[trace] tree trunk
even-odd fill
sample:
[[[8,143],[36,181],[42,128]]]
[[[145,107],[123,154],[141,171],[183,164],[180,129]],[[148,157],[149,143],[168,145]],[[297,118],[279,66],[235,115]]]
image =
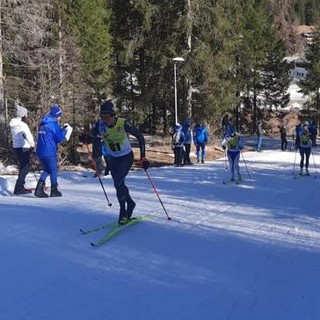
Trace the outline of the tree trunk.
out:
[[[2,1],[0,0],[0,147],[5,147],[7,143],[6,130],[6,124],[7,126],[5,113],[4,94],[4,84],[3,63],[3,58],[2,41],[3,43],[2,34],[2,18],[1,14],[2,10]]]

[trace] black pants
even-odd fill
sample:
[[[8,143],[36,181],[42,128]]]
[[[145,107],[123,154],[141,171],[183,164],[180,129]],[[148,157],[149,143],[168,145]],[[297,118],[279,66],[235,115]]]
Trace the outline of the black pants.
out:
[[[25,179],[30,170],[30,149],[28,148],[14,148],[14,151],[18,162],[19,172],[17,181],[17,185],[18,189],[23,187],[25,183]]]
[[[300,167],[302,170],[304,163],[304,157],[306,161],[305,162],[305,168],[308,169],[309,165],[309,160],[311,152],[311,148],[306,148],[300,147],[299,150],[301,158],[300,163]]]
[[[174,147],[174,164],[177,166],[181,166],[183,165],[182,160],[183,162],[183,147],[181,146],[179,147]]]
[[[189,164],[191,163],[190,156],[191,144],[185,144],[184,147],[185,145],[184,160],[184,164]]]
[[[128,188],[125,184],[125,179],[133,163],[134,156],[132,151],[128,154],[120,157],[111,157],[109,162],[111,175],[113,179],[118,201],[120,206],[120,217],[125,215],[126,209],[126,202],[132,201],[131,197],[130,197]]]
[[[287,147],[287,138],[285,137],[281,137],[281,147],[282,151],[285,151]]]

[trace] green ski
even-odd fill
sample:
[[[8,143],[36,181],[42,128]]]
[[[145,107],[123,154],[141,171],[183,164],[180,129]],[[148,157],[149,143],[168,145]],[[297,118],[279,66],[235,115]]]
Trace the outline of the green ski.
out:
[[[86,230],[80,229],[80,232],[83,234],[87,234],[102,230],[104,229],[116,227],[118,224],[117,222],[113,222],[111,223],[110,223],[97,227],[93,229],[90,229]]]
[[[145,216],[141,216],[139,217],[130,219],[129,222],[123,225],[118,225],[120,224],[116,223],[117,226],[106,234],[104,237],[96,242],[91,242],[91,246],[96,247],[98,247],[104,244],[117,234],[122,230],[126,229],[126,228],[135,224],[139,222],[144,219],[145,219]]]

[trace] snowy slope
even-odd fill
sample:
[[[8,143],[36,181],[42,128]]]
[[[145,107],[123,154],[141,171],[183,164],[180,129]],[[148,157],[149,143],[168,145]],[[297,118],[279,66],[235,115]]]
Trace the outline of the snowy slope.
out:
[[[178,168],[168,166],[149,170],[150,175],[172,220],[168,220],[143,171],[131,172],[127,180],[132,196],[137,201],[136,214],[148,214],[148,219],[127,229],[100,248],[91,247],[90,242],[101,238],[107,231],[84,235],[80,234],[79,229],[93,227],[117,220],[118,206],[110,177],[102,178],[113,207],[109,208],[97,180],[76,172],[62,172],[59,177],[63,198],[38,199],[31,195],[11,196],[16,176],[0,176],[0,245],[1,255],[0,318],[6,320],[74,320],[127,319],[240,320],[320,320],[320,224],[318,167],[320,163],[320,151],[315,149],[310,159],[311,177],[293,179],[293,169],[297,170],[299,154],[279,151],[278,142],[269,140],[268,149],[260,153],[252,152],[243,154],[241,169],[245,181],[240,185],[225,185],[221,182],[228,177],[223,159],[200,165]],[[35,185],[34,177],[30,173],[28,185]]]

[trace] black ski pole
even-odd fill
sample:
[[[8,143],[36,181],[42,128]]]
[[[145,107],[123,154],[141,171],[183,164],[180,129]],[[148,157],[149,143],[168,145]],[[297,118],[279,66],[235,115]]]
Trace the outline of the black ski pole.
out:
[[[317,173],[317,168],[315,160],[314,155],[311,149],[311,152],[313,159],[315,171],[315,172],[317,176],[318,171]]]
[[[224,153],[225,161],[225,170],[228,171],[228,167],[227,154],[227,149],[225,149],[225,155]]]
[[[36,160],[33,150],[30,150],[30,155],[31,153],[32,157],[30,160],[29,164],[30,166],[31,171],[32,171],[36,181],[38,184],[38,179],[35,173],[34,167],[32,163],[32,158],[35,160],[36,163]]]
[[[296,158],[298,147],[295,151],[294,164],[293,165],[292,174],[294,174],[296,161]]]
[[[149,172],[148,174],[147,170],[144,170],[154,191],[158,198],[160,203],[161,204],[164,211],[166,215],[168,220],[172,220],[172,219],[168,214],[166,208],[165,208],[163,203],[157,190],[155,186],[150,177]]]
[[[97,174],[98,179],[100,183],[102,189],[104,193],[106,199],[108,203],[108,206],[111,207],[112,205],[112,203],[110,202],[104,186],[101,179],[99,174],[98,173],[98,169],[97,171],[96,165],[92,157],[93,156],[90,156],[91,153],[89,147],[87,143],[85,143],[87,149],[89,153],[89,157],[91,161],[92,165],[94,169]]]
[[[33,168],[31,156],[33,156],[33,157],[35,160],[36,163],[36,159],[34,155],[34,148],[30,148],[29,151],[30,152],[29,159],[29,164],[30,168],[34,175],[36,181],[38,184],[38,180],[36,176],[34,168]],[[28,142],[27,138],[26,137],[25,133],[22,134],[22,135],[26,142]]]
[[[243,155],[243,153],[244,152],[240,151],[242,156],[243,161],[245,165],[246,170],[249,178],[251,181],[251,177],[248,169],[246,163],[245,159]]]

